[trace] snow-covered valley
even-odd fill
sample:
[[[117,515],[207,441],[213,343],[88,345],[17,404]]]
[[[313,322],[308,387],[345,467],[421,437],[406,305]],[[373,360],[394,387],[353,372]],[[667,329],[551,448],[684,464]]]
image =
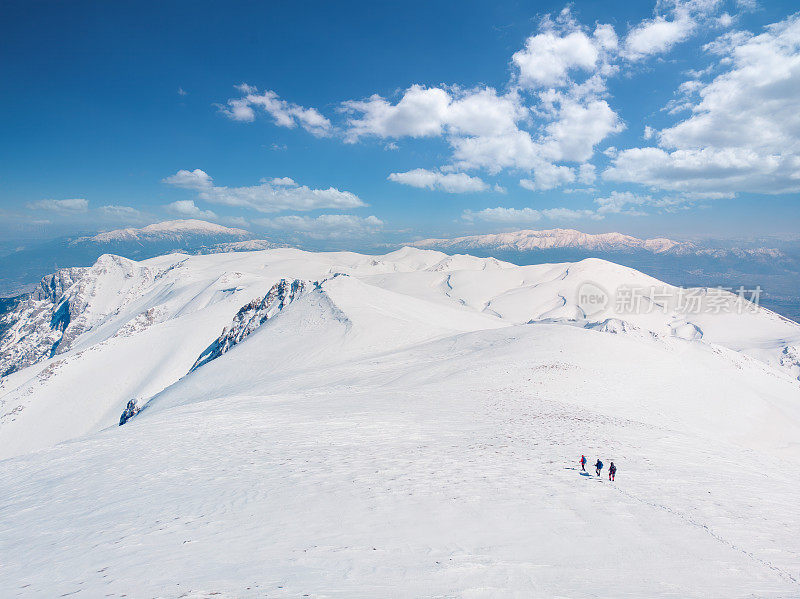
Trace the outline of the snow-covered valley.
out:
[[[643,274],[602,260],[520,267],[494,260],[408,248],[379,257],[347,253],[311,253],[286,248],[231,254],[161,256],[140,262],[104,255],[93,267],[59,278],[59,293],[40,293],[4,316],[0,388],[1,582],[5,596],[280,597],[796,597],[800,594],[800,491],[795,472],[800,465],[800,325],[727,294],[698,311],[671,302],[680,293]],[[647,308],[628,312],[611,300],[590,311],[584,298],[587,286],[599,291],[650,287],[669,292]],[[580,454],[619,466],[616,482],[579,472]]]

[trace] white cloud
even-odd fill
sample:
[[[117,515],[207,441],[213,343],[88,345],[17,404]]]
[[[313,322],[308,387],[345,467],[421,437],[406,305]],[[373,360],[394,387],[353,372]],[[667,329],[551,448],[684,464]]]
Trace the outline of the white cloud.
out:
[[[372,136],[382,138],[419,137],[433,137],[445,134],[454,135],[490,135],[515,130],[517,121],[527,117],[527,110],[523,108],[516,94],[499,95],[491,88],[462,89],[454,87],[448,89],[438,88],[428,88],[418,85],[413,85],[405,91],[395,105],[375,94],[367,100],[343,102],[343,109],[348,115],[345,140],[352,143],[364,137]]]
[[[175,174],[165,178],[162,182],[178,187],[198,190],[205,189],[209,189],[213,187],[213,181],[211,177],[201,169],[194,169],[193,171],[185,170],[180,170]]]
[[[704,45],[702,49],[714,55],[724,56],[728,55],[737,47],[744,44],[752,38],[753,34],[747,31],[730,31],[718,37],[714,40]]]
[[[353,142],[364,136],[376,136],[381,138],[418,137],[437,136],[441,134],[451,97],[447,91],[439,88],[428,88],[418,85],[414,85],[407,89],[400,100],[394,105],[377,94],[364,101],[345,101],[342,106],[344,111],[351,115],[347,121],[346,141]]]
[[[624,192],[612,191],[608,197],[595,198],[595,202],[598,206],[597,212],[600,214],[618,214],[623,213],[631,215],[641,215],[642,213],[628,206],[640,206],[653,203],[653,199],[650,195],[642,196],[626,191]]]
[[[106,205],[99,208],[100,212],[105,216],[118,219],[137,219],[142,217],[142,213],[133,207],[121,205]]]
[[[420,168],[409,171],[389,174],[388,180],[418,188],[435,189],[452,193],[482,192],[489,189],[489,185],[479,178],[462,173],[443,173]]]
[[[521,179],[519,183],[521,187],[533,191],[549,190],[575,181],[576,176],[572,168],[564,166],[558,166],[551,164],[546,164],[534,170],[534,180],[526,179]]]
[[[536,135],[518,127],[513,120],[504,128],[478,135],[464,136],[454,135],[449,138],[453,151],[453,158],[456,168],[484,168],[493,174],[507,168],[530,171],[546,169],[554,162],[587,162],[594,154],[596,146],[612,134],[620,131],[625,127],[616,113],[611,109],[606,100],[595,97],[591,91],[583,90],[584,96],[577,99],[572,89],[566,93],[551,90],[539,95],[543,100],[542,105],[537,111],[541,133]]]
[[[675,44],[688,38],[695,27],[694,21],[685,17],[675,20],[668,20],[660,16],[651,20],[643,22],[629,32],[625,41],[626,56],[630,59],[635,60],[640,59],[648,55],[664,52]]]
[[[242,228],[247,228],[251,225],[244,217],[238,216],[231,216],[227,217],[223,217],[219,219],[222,222],[227,225]]]
[[[517,81],[523,87],[531,89],[567,86],[570,71],[593,72],[602,61],[605,53],[616,50],[618,41],[615,31],[610,25],[598,25],[591,36],[573,20],[568,8],[565,8],[555,21],[548,17],[543,18],[539,33],[529,37],[526,41],[524,49],[513,54],[512,63],[517,69]]]
[[[329,239],[366,236],[378,232],[384,224],[381,220],[374,216],[363,217],[347,214],[336,215],[330,214],[324,214],[316,217],[300,216],[293,215],[266,219],[258,219],[255,223],[267,228],[297,233],[313,238],[322,239]]]
[[[528,171],[546,161],[540,157],[542,147],[534,141],[530,133],[523,130],[517,129],[500,135],[467,137],[454,137],[450,139],[450,143],[453,148],[453,158],[456,167],[465,169],[474,168],[483,168],[494,174],[506,168],[516,168]]]
[[[590,185],[594,183],[597,177],[596,173],[596,169],[594,165],[587,163],[579,165],[577,180],[581,183],[588,185]]]
[[[548,209],[542,210],[543,215],[552,220],[579,220],[583,219],[600,220],[604,217],[591,210],[583,209],[557,208]]]
[[[212,220],[217,218],[217,216],[212,210],[202,210],[195,204],[193,200],[178,200],[167,205],[166,209],[171,212],[180,216],[195,218],[208,219]]]
[[[486,208],[477,212],[466,210],[462,213],[462,218],[467,221],[472,222],[479,220],[486,222],[512,224],[533,223],[541,220],[542,216],[540,211],[528,207],[520,209],[500,207],[494,208]]]
[[[286,178],[278,178],[279,184],[274,184],[275,179],[252,186],[236,187],[215,186],[211,177],[199,168],[193,171],[182,170],[163,180],[167,184],[197,191],[199,199],[218,204],[247,208],[267,213],[291,210],[300,211],[320,209],[347,209],[365,206],[364,202],[353,193],[336,189],[332,187],[327,189],[312,189],[304,185],[288,186]]]
[[[784,193],[800,191],[800,113],[797,109],[797,99],[800,94],[800,16],[795,15],[769,27],[759,36],[739,36],[720,61],[721,73],[697,90],[698,100],[692,104],[690,117],[657,133],[658,148],[631,148],[620,152],[603,175],[607,180],[635,182],[662,189],[685,191],[729,193],[735,192]]]
[[[733,25],[737,16],[721,12],[722,0],[658,0],[653,16],[631,26],[621,40],[611,24],[580,25],[573,17],[569,6],[553,17],[546,15],[537,30],[510,59],[512,72],[504,92],[487,86],[468,88],[452,85],[412,85],[391,99],[375,94],[365,99],[345,101],[340,106],[342,124],[336,127],[318,111],[282,100],[272,91],[261,92],[249,84],[237,86],[241,96],[229,100],[221,110],[232,119],[252,122],[260,111],[270,115],[280,127],[303,127],[316,135],[336,135],[349,144],[376,137],[384,148],[395,149],[400,138],[442,138],[450,145],[451,155],[439,168],[390,173],[387,179],[403,184],[455,193],[489,190],[491,186],[470,170],[484,170],[493,175],[507,169],[519,171],[520,185],[531,190],[548,190],[575,183],[593,185],[598,175],[592,161],[599,146],[626,127],[609,98],[606,81],[625,67],[630,73],[633,62],[664,52],[701,31]],[[705,181],[711,170],[730,171],[732,164],[759,158],[764,172],[795,168],[790,156],[776,167],[773,154],[719,153],[705,142],[694,145],[687,141],[691,127],[678,125],[658,131],[647,125],[644,138],[657,140],[658,148],[605,149],[613,164],[602,174],[607,181],[624,180],[673,190],[707,192],[725,192]],[[232,188],[218,187],[203,173],[180,171],[167,182],[196,190],[200,199],[265,211],[347,208],[363,204],[356,196],[335,189],[313,190],[282,179],[262,180],[259,186]],[[694,72],[692,79],[683,83],[665,110],[692,112],[688,122],[698,123],[704,112],[713,112],[709,99],[714,83],[703,83],[717,67]],[[707,51],[721,57],[719,67],[736,61],[735,55],[743,45],[753,43],[748,34],[729,32],[706,46]],[[591,211],[561,211],[559,218],[581,218],[600,213]],[[628,202],[624,211],[630,214],[634,207]],[[724,129],[716,130],[718,137],[726,134]]]
[[[276,186],[280,186],[293,187],[298,185],[292,178],[288,177],[281,177],[279,178],[274,178],[270,180],[271,185]]]
[[[610,107],[605,100],[593,99],[587,102],[578,102],[565,97],[560,97],[556,120],[546,126],[547,135],[542,141],[543,155],[549,159],[582,162],[589,160],[594,155],[594,148],[609,135],[623,130],[624,126],[618,116]]]
[[[522,225],[534,223],[544,219],[557,221],[586,219],[595,220],[601,220],[603,216],[591,210],[581,209],[573,209],[560,207],[543,209],[539,210],[527,207],[519,209],[515,208],[498,207],[494,208],[487,208],[476,212],[466,209],[462,214],[462,219],[472,223],[478,221],[508,225]]]
[[[658,14],[654,17],[643,21],[632,28],[625,37],[622,54],[624,58],[635,61],[656,54],[668,51],[675,45],[686,40],[693,35],[700,25],[707,21],[716,26],[727,26],[733,23],[733,18],[725,12],[725,16],[716,16],[721,0],[672,0],[658,3],[656,9],[665,9],[665,14]]]
[[[52,199],[45,199],[32,202],[27,204],[28,209],[46,210],[66,213],[78,213],[87,211],[89,204],[88,200],[80,198],[58,200]]]
[[[233,120],[248,122],[255,120],[257,110],[262,110],[272,117],[276,125],[288,128],[299,126],[316,136],[321,137],[329,135],[332,130],[331,122],[314,108],[307,108],[281,99],[274,91],[268,90],[259,94],[257,88],[244,83],[235,87],[244,95],[238,98],[229,99],[226,104],[219,106],[221,112]]]

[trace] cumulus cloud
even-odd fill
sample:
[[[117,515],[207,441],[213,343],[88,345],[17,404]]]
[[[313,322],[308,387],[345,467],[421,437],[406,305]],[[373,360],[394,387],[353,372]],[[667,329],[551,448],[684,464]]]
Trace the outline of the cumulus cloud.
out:
[[[404,93],[402,98],[394,105],[377,94],[365,100],[352,100],[343,103],[343,110],[351,115],[348,119],[346,141],[353,142],[365,136],[376,136],[381,138],[422,137],[438,136],[442,133],[443,125],[451,98],[448,92],[439,88],[428,88],[418,85],[413,85]]]
[[[198,207],[193,200],[178,200],[167,205],[166,209],[175,214],[181,216],[193,218],[208,219],[212,220],[217,218],[217,216],[212,210],[203,210]]]
[[[571,71],[593,72],[603,62],[605,55],[616,50],[618,43],[617,36],[612,26],[605,24],[598,25],[591,34],[575,22],[568,8],[565,8],[555,20],[545,16],[540,26],[540,32],[527,38],[523,49],[513,54],[511,63],[517,68],[517,79],[520,86],[533,89],[565,86],[569,81],[569,75]]]
[[[333,239],[340,238],[361,237],[377,233],[384,225],[383,221],[374,216],[363,217],[347,214],[336,215],[332,214],[325,214],[315,217],[291,215],[277,217],[269,219],[260,219],[254,222],[263,227],[289,232],[298,233],[311,238],[322,239]]]
[[[44,199],[32,202],[27,204],[29,209],[45,210],[66,213],[74,213],[87,212],[89,205],[88,200],[80,198],[58,200],[54,199]]]
[[[719,65],[721,72],[709,83],[697,89],[698,100],[690,106],[690,117],[656,133],[658,147],[631,148],[620,152],[603,175],[607,180],[633,182],[668,190],[726,193],[740,192],[785,193],[800,191],[800,113],[797,109],[797,98],[800,93],[800,16],[794,15],[769,27],[759,36],[737,36],[725,52]]]
[[[315,109],[288,102],[270,90],[263,92],[248,84],[236,86],[241,96],[229,99],[220,109],[232,120],[253,121],[261,111],[282,127],[302,127],[317,136],[335,135],[348,144],[373,138],[385,148],[396,149],[400,138],[442,138],[450,147],[450,157],[439,168],[390,173],[388,180],[417,187],[456,193],[491,190],[493,186],[469,171],[482,170],[494,175],[505,170],[518,171],[522,187],[537,191],[578,183],[592,186],[598,177],[592,161],[601,145],[627,126],[614,107],[607,89],[608,79],[623,70],[630,73],[638,61],[667,51],[688,38],[708,29],[730,27],[737,17],[722,11],[722,0],[658,0],[652,16],[630,26],[620,38],[611,24],[582,25],[575,20],[569,6],[556,15],[541,18],[538,28],[510,58],[511,75],[502,92],[489,86],[411,85],[393,97],[378,95],[341,102],[337,127]],[[644,136],[658,147],[605,150],[613,164],[603,174],[605,181],[622,180],[687,192],[697,183],[697,191],[719,191],[710,181],[738,168],[734,164],[758,162],[765,176],[797,167],[787,152],[746,154],[744,146],[723,146],[727,153],[718,153],[711,135],[735,135],[736,129],[702,125],[712,114],[730,113],[737,102],[704,81],[714,70],[695,71],[665,109],[671,114],[690,112],[691,116],[683,123],[659,131],[646,126]],[[167,180],[173,184],[197,190],[199,199],[269,211],[323,207],[344,208],[362,204],[354,195],[336,190],[310,190],[287,179],[262,180],[259,186],[235,188],[216,187],[202,171],[182,171]],[[765,53],[741,51],[762,39],[743,32],[727,32],[705,46],[708,55],[718,57],[721,66],[760,61]],[[758,122],[758,106],[739,118],[741,127]],[[773,28],[766,35],[787,37]],[[785,91],[788,98],[795,89],[789,84]],[[784,54],[793,52],[784,44]]]
[[[478,177],[471,176],[464,173],[445,173],[418,168],[410,171],[390,174],[388,179],[395,182],[414,187],[440,190],[452,193],[483,192],[490,188],[488,184]]]
[[[319,209],[347,209],[365,206],[364,202],[353,193],[332,188],[324,189],[313,189],[303,185],[298,185],[288,178],[273,179],[253,186],[237,187],[216,186],[210,176],[199,168],[192,171],[182,170],[164,179],[165,183],[175,186],[196,191],[199,199],[216,204],[247,208],[266,213],[285,211],[303,211]]]
[[[332,129],[331,122],[314,108],[307,108],[281,99],[275,92],[270,90],[260,93],[256,87],[242,83],[235,88],[242,93],[241,97],[229,99],[226,104],[218,106],[221,112],[233,120],[247,122],[254,121],[259,110],[269,114],[277,126],[289,128],[294,128],[298,125],[315,136],[322,137],[329,135]]]
[[[534,179],[521,179],[519,183],[522,188],[534,191],[549,190],[575,181],[576,177],[575,172],[569,167],[550,164],[546,164],[534,170]]]
[[[588,101],[580,102],[564,97],[559,99],[559,106],[555,120],[546,126],[547,135],[542,141],[542,154],[551,160],[584,162],[592,158],[596,146],[611,134],[622,131],[624,127],[619,117],[603,99],[592,99]]]
[[[162,182],[178,187],[197,190],[204,189],[210,189],[213,185],[213,181],[211,177],[201,169],[195,169],[191,171],[182,169],[175,174],[165,178]]]
[[[406,90],[395,104],[379,96],[373,96],[367,100],[344,102],[348,116],[345,139],[352,144],[366,137],[390,138],[409,137],[445,137],[453,149],[451,169],[484,169],[494,174],[504,169],[543,170],[553,161],[586,162],[593,156],[596,146],[611,134],[621,131],[625,126],[605,99],[597,97],[597,92],[603,87],[597,78],[563,91],[549,90],[536,97],[541,101],[534,111],[525,105],[518,89],[502,95],[492,88],[426,88],[415,84]],[[531,123],[536,125],[534,133],[523,127]]]
[[[437,87],[429,88],[412,84],[395,104],[378,95],[374,95],[366,100],[345,101],[342,106],[344,112],[348,114],[345,140],[353,143],[364,137],[393,138],[410,137],[414,138],[439,136],[446,133],[456,135],[491,135],[515,129],[515,123],[527,115],[516,94],[499,95],[493,88],[481,88],[466,90],[455,87],[447,89]]]

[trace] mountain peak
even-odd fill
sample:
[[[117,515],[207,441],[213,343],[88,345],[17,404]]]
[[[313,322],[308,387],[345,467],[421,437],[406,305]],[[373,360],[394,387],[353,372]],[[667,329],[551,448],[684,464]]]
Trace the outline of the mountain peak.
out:
[[[159,239],[174,239],[183,237],[187,235],[208,237],[215,236],[221,236],[239,238],[245,238],[250,236],[249,232],[243,229],[226,227],[218,224],[196,219],[177,220],[165,221],[151,224],[141,228],[128,228],[118,229],[79,239],[78,241],[90,241],[98,243],[106,243],[116,241],[146,240]]]

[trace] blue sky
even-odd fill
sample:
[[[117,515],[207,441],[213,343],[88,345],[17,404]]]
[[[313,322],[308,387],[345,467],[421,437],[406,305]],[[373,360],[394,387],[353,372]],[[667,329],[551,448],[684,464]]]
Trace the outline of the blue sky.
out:
[[[0,22],[0,218],[5,245],[190,216],[246,228],[262,236],[320,243],[366,243],[533,228],[571,227],[590,232],[617,230],[642,236],[741,238],[796,235],[800,221],[800,22],[791,3],[696,0],[653,3],[577,2],[451,2],[278,3],[6,2]]]

